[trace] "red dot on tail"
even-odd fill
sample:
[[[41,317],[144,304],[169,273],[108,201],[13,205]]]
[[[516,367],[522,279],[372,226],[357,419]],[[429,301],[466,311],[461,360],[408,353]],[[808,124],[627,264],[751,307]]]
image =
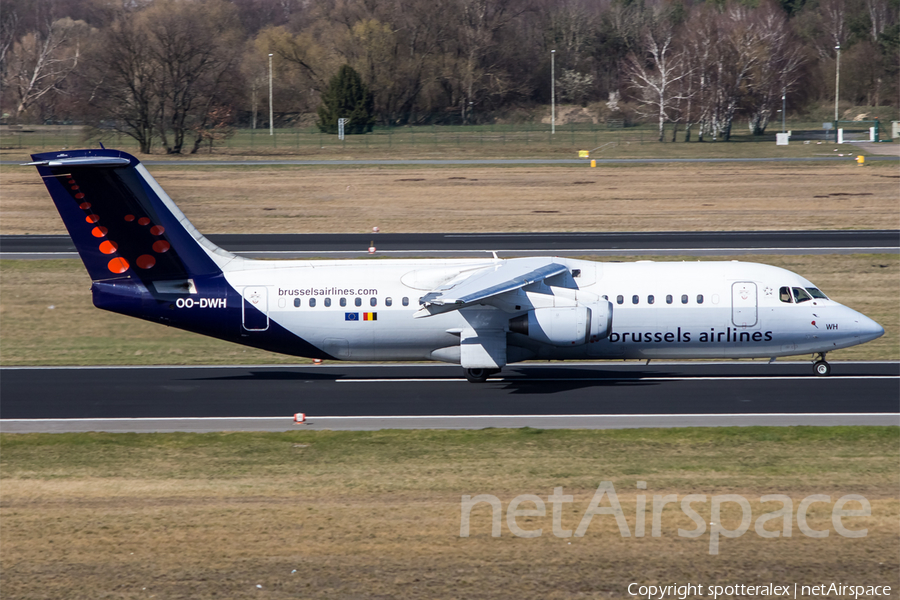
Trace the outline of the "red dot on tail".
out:
[[[154,251],[161,254],[166,252],[170,249],[170,245],[167,241],[163,240],[159,240],[153,243],[152,247]]]
[[[85,196],[85,194],[80,192],[75,194],[75,198],[78,199],[83,199]]]
[[[114,273],[118,274],[123,273],[128,270],[129,266],[128,262],[124,259],[120,257],[116,257],[109,261],[108,266],[109,270]]]
[[[150,219],[146,217],[143,217],[138,220],[139,225],[145,226],[149,224],[150,223]]]
[[[86,217],[86,222],[93,224],[98,222],[101,218],[97,215],[95,214],[91,214]]]
[[[106,236],[108,229],[102,226],[93,227],[91,234],[95,237],[100,238]]]
[[[131,222],[135,220],[135,216],[131,214],[129,214],[125,216],[124,219],[126,222]]]
[[[100,251],[106,254],[110,254],[114,253],[117,249],[117,244],[114,242],[108,240],[101,243],[99,247]]]
[[[92,204],[88,202],[84,202],[79,205],[79,207],[83,210],[87,210],[91,208]]]
[[[142,269],[148,269],[152,268],[155,264],[156,260],[153,256],[144,254],[138,257],[135,263]]]
[[[158,236],[163,234],[165,230],[164,226],[156,225],[150,229],[151,234],[155,235],[153,236]]]

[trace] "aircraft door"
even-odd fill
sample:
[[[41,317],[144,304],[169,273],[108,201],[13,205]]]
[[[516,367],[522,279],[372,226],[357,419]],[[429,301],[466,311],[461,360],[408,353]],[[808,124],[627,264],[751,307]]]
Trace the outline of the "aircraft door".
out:
[[[732,287],[732,323],[737,327],[753,327],[757,325],[757,287],[755,283],[751,282],[735,282]]]
[[[244,329],[248,331],[263,331],[267,330],[269,326],[267,292],[266,286],[251,286],[243,288],[242,319]]]

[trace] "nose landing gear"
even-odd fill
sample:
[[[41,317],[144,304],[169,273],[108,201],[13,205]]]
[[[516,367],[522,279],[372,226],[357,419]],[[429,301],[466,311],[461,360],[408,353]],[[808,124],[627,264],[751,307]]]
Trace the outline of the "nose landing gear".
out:
[[[826,376],[830,375],[831,371],[831,365],[825,361],[825,353],[820,353],[817,360],[814,363],[814,371],[816,375],[821,376]]]
[[[499,369],[470,368],[465,370],[466,379],[471,383],[485,383],[488,377],[499,372]]]

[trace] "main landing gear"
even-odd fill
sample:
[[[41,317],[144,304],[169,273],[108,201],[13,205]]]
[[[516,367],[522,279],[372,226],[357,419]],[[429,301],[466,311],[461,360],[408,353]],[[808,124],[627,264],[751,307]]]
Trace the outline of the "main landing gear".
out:
[[[816,375],[821,376],[826,376],[830,375],[831,371],[831,365],[825,361],[825,353],[819,353],[818,358],[814,363],[814,371]]]
[[[488,377],[499,372],[499,369],[470,368],[465,370],[466,379],[471,383],[485,383]]]

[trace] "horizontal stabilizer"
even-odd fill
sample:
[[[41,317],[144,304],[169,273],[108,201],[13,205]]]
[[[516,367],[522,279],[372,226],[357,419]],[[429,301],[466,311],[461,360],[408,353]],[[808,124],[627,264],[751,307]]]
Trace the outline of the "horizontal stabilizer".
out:
[[[21,166],[76,167],[114,167],[118,166],[122,167],[130,165],[130,160],[120,157],[73,157],[71,158],[60,158],[49,160],[42,160],[24,164]]]

